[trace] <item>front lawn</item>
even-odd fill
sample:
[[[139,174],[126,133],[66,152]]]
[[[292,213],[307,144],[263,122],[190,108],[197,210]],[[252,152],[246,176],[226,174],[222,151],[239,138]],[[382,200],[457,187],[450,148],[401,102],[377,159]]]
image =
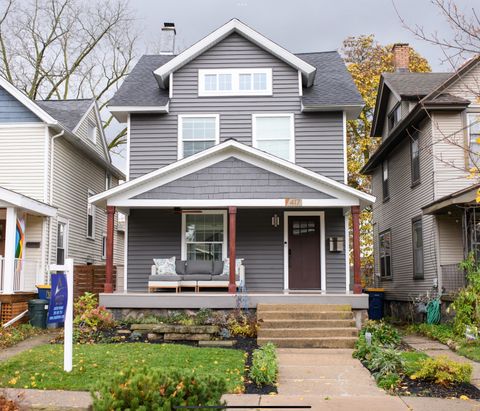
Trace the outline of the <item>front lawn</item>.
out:
[[[229,393],[240,392],[243,388],[244,360],[244,352],[240,350],[213,348],[200,348],[183,345],[162,344],[129,343],[127,344],[107,344],[75,345],[73,360],[74,367],[72,373],[64,373],[63,368],[63,345],[49,345],[41,346],[18,355],[5,362],[0,363],[0,386],[5,387],[76,390],[87,391],[97,386],[100,381],[111,376],[113,372],[122,370],[135,365],[156,368],[186,369],[203,374],[209,374],[225,376]]]

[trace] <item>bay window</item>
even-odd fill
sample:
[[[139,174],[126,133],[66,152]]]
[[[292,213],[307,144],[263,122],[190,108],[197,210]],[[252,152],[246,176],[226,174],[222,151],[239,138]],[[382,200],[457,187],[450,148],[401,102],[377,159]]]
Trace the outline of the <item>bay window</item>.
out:
[[[252,117],[252,143],[254,147],[294,163],[295,159],[294,134],[294,114],[254,114]]]

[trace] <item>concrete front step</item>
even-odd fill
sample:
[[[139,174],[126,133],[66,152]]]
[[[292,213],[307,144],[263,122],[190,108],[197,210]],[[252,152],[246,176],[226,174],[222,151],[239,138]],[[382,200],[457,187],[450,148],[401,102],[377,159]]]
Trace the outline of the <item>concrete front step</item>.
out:
[[[335,311],[352,311],[351,305],[345,304],[261,304],[263,303],[257,305],[257,312],[268,311],[293,311],[312,312]]]
[[[355,328],[303,328],[267,329],[261,327],[258,331],[258,338],[292,338],[313,338],[336,337],[358,337],[358,330]]]
[[[350,311],[263,311],[265,310],[259,311],[257,309],[257,319],[262,320],[271,320],[269,319],[278,320],[338,320],[353,319],[353,313]]]
[[[328,319],[324,320],[310,319],[303,320],[303,319],[288,320],[282,319],[268,319],[259,321],[259,325],[261,329],[276,329],[281,328],[285,329],[292,328],[317,328],[321,327],[332,328],[340,328],[355,327],[356,325],[355,320],[345,319]]]
[[[293,338],[257,338],[257,343],[261,346],[271,341],[277,348],[354,348],[354,345],[357,339],[356,337],[335,337],[313,338],[303,338],[299,337]]]

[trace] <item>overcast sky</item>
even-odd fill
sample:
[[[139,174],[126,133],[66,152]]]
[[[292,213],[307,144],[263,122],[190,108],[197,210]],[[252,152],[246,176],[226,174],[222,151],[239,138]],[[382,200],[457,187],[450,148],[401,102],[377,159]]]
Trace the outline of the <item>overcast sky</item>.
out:
[[[177,46],[181,51],[233,18],[237,18],[292,52],[305,52],[322,51],[339,49],[345,37],[366,34],[374,34],[380,43],[387,44],[398,42],[407,42],[429,60],[434,71],[451,71],[451,66],[440,63],[444,55],[440,48],[416,39],[402,24],[391,0],[135,0],[130,3],[137,15],[145,39],[158,38],[163,22],[174,22],[177,29]],[[411,26],[419,25],[424,27],[427,32],[437,32],[448,38],[452,35],[448,24],[429,0],[395,0],[395,5],[402,18]],[[455,0],[458,7],[471,17],[474,6],[480,14],[480,0]],[[117,164],[122,167],[123,160],[118,159]]]

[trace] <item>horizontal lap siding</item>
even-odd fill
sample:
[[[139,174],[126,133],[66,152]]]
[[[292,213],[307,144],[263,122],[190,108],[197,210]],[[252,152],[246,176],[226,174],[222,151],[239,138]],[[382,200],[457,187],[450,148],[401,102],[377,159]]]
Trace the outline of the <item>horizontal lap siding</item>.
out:
[[[295,113],[296,164],[343,182],[343,150],[342,113],[302,113],[298,85],[298,74],[296,70],[237,34],[233,34],[173,74],[173,97],[170,102],[170,114],[131,115],[130,144],[130,179],[135,178],[171,163],[177,160],[178,114],[208,113],[220,115],[220,141],[233,138],[247,145],[252,145],[252,113]],[[213,68],[273,68],[273,96],[203,97],[198,97],[198,70]]]
[[[439,247],[440,265],[457,264],[461,262],[464,258],[463,251],[463,243],[462,216],[446,216],[438,216],[439,240]]]
[[[107,160],[108,160],[108,156],[106,155],[105,148],[103,142],[103,138],[100,132],[100,128],[102,125],[97,123],[97,121],[95,109],[91,109],[87,116],[83,120],[78,126],[75,134],[81,138],[87,145],[95,150],[99,156]],[[88,125],[89,123],[93,124],[97,126],[95,143],[89,138],[88,133]]]
[[[0,123],[21,123],[36,122],[41,123],[41,120],[31,111],[27,107],[21,103],[4,89],[0,86]]]
[[[373,207],[373,211],[375,251],[375,273],[380,275],[378,234],[390,228],[392,237],[392,271],[393,275],[391,280],[379,279],[379,283],[386,291],[387,299],[408,301],[411,297],[426,292],[432,288],[433,282],[437,276],[435,242],[435,220],[433,216],[426,215],[422,217],[423,225],[424,255],[424,280],[413,280],[412,220],[422,214],[422,208],[434,200],[433,191],[433,158],[431,146],[432,138],[432,127],[430,121],[426,120],[420,126],[420,164],[421,182],[417,187],[411,188],[410,149],[409,139],[405,138],[390,155],[388,159],[390,180],[389,184],[390,198],[387,202],[383,202],[382,189],[381,166],[376,169],[373,175],[373,194],[378,199]]]
[[[339,252],[329,252],[329,237],[345,237],[345,218],[344,218],[342,209],[327,209],[325,212],[325,245],[326,249],[325,253],[326,257],[326,272],[327,292],[339,292],[344,293],[346,289],[346,270],[345,251]]]

